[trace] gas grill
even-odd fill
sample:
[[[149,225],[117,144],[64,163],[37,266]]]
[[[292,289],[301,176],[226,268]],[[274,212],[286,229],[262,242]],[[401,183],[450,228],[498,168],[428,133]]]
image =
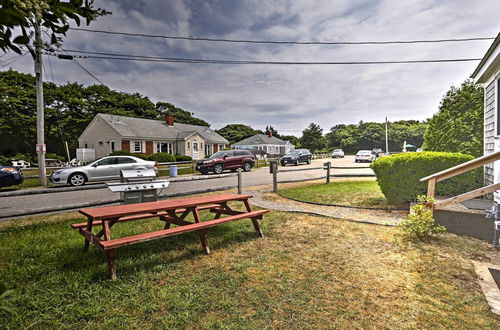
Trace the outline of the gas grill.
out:
[[[110,190],[114,192],[120,192],[124,204],[140,203],[147,202],[156,201],[158,197],[158,190],[161,189],[167,188],[169,184],[169,180],[156,180],[156,172],[152,169],[135,169],[133,170],[122,170],[120,175],[121,179],[121,183],[108,183],[107,185]]]

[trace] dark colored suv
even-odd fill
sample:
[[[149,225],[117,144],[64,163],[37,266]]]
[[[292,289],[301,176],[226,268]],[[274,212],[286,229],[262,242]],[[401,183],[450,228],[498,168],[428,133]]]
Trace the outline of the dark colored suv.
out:
[[[230,170],[235,171],[239,168],[241,168],[246,172],[250,171],[255,164],[255,158],[253,154],[249,151],[243,150],[232,150],[230,151],[221,151],[217,152],[209,157],[209,158],[197,161],[196,166],[196,170],[203,174],[207,174],[211,171],[217,174],[223,173],[222,172],[227,169]]]
[[[305,163],[309,164],[311,163],[312,155],[309,150],[305,149],[297,149],[293,151],[292,151],[285,155],[281,158],[281,165],[284,166],[287,164],[291,164],[298,165],[305,162]]]

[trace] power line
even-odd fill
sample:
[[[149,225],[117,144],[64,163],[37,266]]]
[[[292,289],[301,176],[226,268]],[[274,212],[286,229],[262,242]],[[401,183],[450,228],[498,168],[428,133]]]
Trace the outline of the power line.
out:
[[[190,37],[145,34],[102,30],[96,30],[81,28],[70,28],[71,30],[115,35],[119,35],[137,37],[157,38],[179,40],[203,41],[214,42],[242,43],[261,44],[281,44],[304,45],[375,45],[398,44],[436,43],[455,42],[482,41],[495,39],[495,37],[483,37],[461,38],[440,39],[418,40],[407,40],[385,41],[294,41],[272,40],[259,40],[237,39],[212,38]]]
[[[76,64],[87,73],[92,77],[98,82],[102,85],[106,85],[104,83],[99,80],[96,76],[89,71],[82,65],[76,60],[74,59],[71,61]]]
[[[29,53],[27,52],[20,55],[12,60],[11,58],[8,63],[4,62],[2,66],[0,66],[0,69],[5,67],[11,65],[16,62],[27,54]]]
[[[387,64],[401,64],[424,63],[462,62],[473,61],[480,61],[482,58],[468,58],[446,59],[412,60],[371,61],[320,61],[316,62],[306,61],[265,61],[243,60],[204,59],[190,58],[160,57],[125,54],[111,53],[96,52],[73,50],[67,50],[67,52],[82,54],[89,54],[82,56],[74,55],[72,56],[83,58],[105,59],[114,60],[134,61],[155,62],[182,63],[207,64],[219,64],[238,65],[253,64],[276,65],[364,65]]]

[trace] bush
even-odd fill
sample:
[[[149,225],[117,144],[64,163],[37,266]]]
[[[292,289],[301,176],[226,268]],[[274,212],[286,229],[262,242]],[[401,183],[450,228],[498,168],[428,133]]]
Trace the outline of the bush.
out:
[[[192,157],[191,156],[181,155],[176,155],[175,157],[176,161],[191,161],[192,159]]]
[[[371,166],[375,173],[377,180],[382,192],[391,204],[401,204],[408,202],[415,201],[418,195],[426,194],[427,188],[427,182],[420,182],[419,180],[424,177],[460,164],[475,158],[473,156],[457,153],[435,152],[417,152],[415,153],[403,153],[381,158],[374,162]],[[436,194],[450,196],[457,195],[477,188],[482,186],[482,168],[477,169],[467,172],[452,178],[447,179],[436,184]]]
[[[427,241],[434,235],[443,233],[447,230],[442,226],[436,225],[432,210],[434,203],[434,199],[426,196],[421,195],[417,198],[419,203],[412,207],[412,212],[409,214],[407,219],[400,224],[400,228],[402,229],[403,236],[408,239],[414,241]]]
[[[113,152],[109,155],[112,156],[126,155],[130,156],[133,154],[128,151],[124,150],[118,150]]]
[[[45,156],[46,159],[55,159],[63,162],[66,161],[65,157],[57,155],[58,154],[52,153],[46,153]]]
[[[160,162],[175,162],[177,158],[170,154],[162,152],[158,152],[160,153],[156,153],[149,156],[149,160]]]

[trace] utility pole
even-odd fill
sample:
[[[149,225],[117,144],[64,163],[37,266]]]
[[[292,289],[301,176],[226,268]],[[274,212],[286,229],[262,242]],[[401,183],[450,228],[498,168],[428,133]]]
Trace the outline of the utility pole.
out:
[[[385,137],[386,145],[386,149],[385,153],[388,154],[389,154],[388,141],[388,126],[387,115],[385,118]]]
[[[36,86],[36,96],[37,118],[37,144],[36,149],[38,156],[39,182],[40,186],[46,186],[46,178],[45,157],[46,147],[44,141],[44,111],[43,88],[42,65],[42,42],[40,21],[35,22],[35,64]]]

